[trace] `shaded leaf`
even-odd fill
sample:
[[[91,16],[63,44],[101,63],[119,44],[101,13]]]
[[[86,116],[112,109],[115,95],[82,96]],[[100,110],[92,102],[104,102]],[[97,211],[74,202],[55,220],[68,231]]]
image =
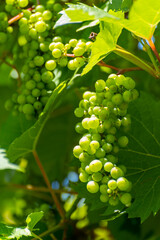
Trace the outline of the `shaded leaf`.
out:
[[[37,122],[30,128],[19,137],[14,140],[9,147],[7,154],[10,160],[13,161],[14,161],[20,157],[32,152],[36,147],[37,143],[38,140],[41,133],[50,114],[53,110],[55,106],[55,101],[59,95],[60,94],[62,94],[62,92],[65,88],[67,83],[63,82],[56,88],[48,101],[45,107],[43,112],[40,116]]]
[[[41,220],[44,214],[42,210],[41,212],[36,212],[29,214],[26,220],[27,226],[30,231],[32,231],[33,230],[35,225]]]
[[[131,130],[129,134],[129,144],[128,149],[120,151],[119,158],[122,163],[127,167],[128,171],[127,177],[132,181],[133,185],[133,195],[135,199],[131,207],[127,210],[129,214],[129,217],[140,217],[143,222],[153,211],[154,215],[160,208],[160,126],[160,102],[156,102],[150,97],[146,94],[142,93],[140,98],[132,104],[131,103],[130,111],[132,118],[132,126]]]

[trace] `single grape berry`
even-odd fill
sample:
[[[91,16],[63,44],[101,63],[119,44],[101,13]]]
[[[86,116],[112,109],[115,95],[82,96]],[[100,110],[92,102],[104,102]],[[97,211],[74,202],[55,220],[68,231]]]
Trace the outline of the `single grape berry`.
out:
[[[91,193],[95,193],[99,191],[99,186],[97,182],[93,181],[89,181],[87,184],[87,190]]]

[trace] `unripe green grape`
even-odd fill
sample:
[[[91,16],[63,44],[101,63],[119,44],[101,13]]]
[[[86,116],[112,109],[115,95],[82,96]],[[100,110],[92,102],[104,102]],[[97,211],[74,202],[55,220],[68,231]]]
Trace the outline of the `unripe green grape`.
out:
[[[84,129],[89,129],[90,127],[89,128],[88,123],[90,118],[84,118],[82,121],[82,125]]]
[[[100,184],[100,192],[103,194],[107,194],[107,190],[108,188],[106,184],[102,184],[101,186]]]
[[[103,124],[100,124],[97,129],[98,133],[102,133],[100,134],[104,133],[105,129]]]
[[[104,169],[106,172],[110,172],[113,167],[113,163],[111,162],[106,162],[104,165]]]
[[[23,110],[24,114],[30,114],[28,115],[34,114],[34,109],[33,105],[29,104],[25,104],[24,106],[23,104]]]
[[[95,154],[97,158],[101,158],[105,157],[106,154],[104,149],[103,148],[99,148],[96,152],[96,154]]]
[[[41,110],[42,108],[42,103],[40,101],[36,101],[36,103],[35,101],[33,105],[36,110]]]
[[[89,157],[88,153],[84,152],[82,152],[81,154],[80,152],[79,159],[81,162],[87,162],[88,161],[90,157]]]
[[[108,134],[115,135],[117,131],[118,130],[114,127],[111,127],[111,128],[107,130],[107,132]]]
[[[60,3],[55,3],[53,6],[53,10],[57,12],[60,12],[62,9],[62,7]]]
[[[62,50],[64,50],[64,44],[61,42],[56,42],[54,46],[54,48]]]
[[[94,42],[89,41],[87,42],[86,43],[86,50],[89,51],[91,50],[93,43]]]
[[[73,60],[76,68],[79,68],[83,66],[85,62],[83,58],[79,57],[77,57]]]
[[[39,12],[43,13],[43,12],[45,9],[46,8],[42,5],[37,5],[35,8],[35,12]]]
[[[108,202],[109,198],[109,196],[107,194],[103,195],[105,194],[101,194],[100,197],[100,201],[104,203]]]
[[[45,88],[45,84],[44,83],[40,81],[40,83],[39,81],[36,85],[37,88],[41,90]],[[42,92],[41,91],[41,93],[42,93]]]
[[[119,105],[123,102],[123,98],[121,94],[119,93],[118,93],[114,95],[113,94],[112,101],[115,105]]]
[[[114,145],[113,147],[113,151],[112,149],[113,153],[117,154],[119,151],[120,150],[118,145]]]
[[[92,174],[92,177],[93,181],[97,182],[101,181],[102,177],[102,174],[100,172],[96,172]]]
[[[73,152],[74,156],[77,158],[79,158],[80,154],[83,153],[83,148],[82,150],[81,146],[78,145],[74,147]]]
[[[40,43],[40,50],[43,52],[47,52],[49,48],[49,43],[47,42],[44,42]]]
[[[101,109],[101,111],[99,113],[99,118],[102,122],[103,121],[108,117],[109,113],[109,109],[107,108],[103,108],[105,109]]]
[[[108,143],[104,143],[106,144],[103,144],[102,148],[104,149],[106,153],[110,153],[111,152],[113,148],[112,144]]]
[[[50,71],[45,71],[44,73],[43,71],[42,77],[41,75],[42,80],[44,83],[48,83],[52,81],[53,79],[53,73]]]
[[[101,135],[97,133],[93,133],[92,136],[92,141],[98,141],[98,143],[101,139]]]
[[[79,175],[79,177],[80,181],[86,183],[84,182],[88,182],[88,179],[89,175],[87,173],[83,172],[82,171]]]
[[[60,36],[56,36],[52,39],[53,41],[54,42],[62,42],[62,38]]]
[[[45,22],[41,20],[41,21],[36,22],[35,24],[35,28],[37,32],[41,33],[45,31],[46,31],[46,23]]]
[[[126,103],[127,101],[127,103],[132,101],[133,99],[133,97],[131,91],[126,90],[123,94],[123,98]]]
[[[28,0],[16,0],[18,1],[18,5],[22,8],[26,7],[28,4],[29,3]]]
[[[110,179],[109,176],[105,176],[103,177],[101,182],[103,183],[101,184],[107,184]]]
[[[95,149],[96,151],[100,146],[100,145],[98,141],[92,140],[90,143],[90,147]]]
[[[93,97],[93,93],[89,91],[87,91],[83,93],[83,99],[85,99],[89,100],[92,95]]]
[[[36,88],[32,90],[32,93],[33,97],[39,97],[41,95],[41,91],[38,89]]]
[[[119,204],[119,199],[115,197],[113,197],[113,196],[109,198],[109,203],[111,206],[115,206]]]
[[[25,36],[23,35],[22,35],[18,37],[18,43],[20,46],[24,46],[27,42],[27,40]],[[1,36],[0,34],[0,38],[1,40]]]
[[[68,69],[73,71],[76,70],[76,66],[75,65],[74,60],[71,60],[69,61],[67,67],[68,65]]]
[[[128,77],[127,76],[123,82],[123,86],[128,90],[134,89],[135,87],[135,82],[132,78]]]
[[[89,128],[94,129],[98,128],[99,124],[99,119],[97,117],[93,116],[91,116],[91,117],[88,121],[88,126]]]
[[[34,58],[34,62],[36,66],[42,66],[44,63],[44,58],[41,56],[37,56]]]
[[[123,75],[119,75],[115,78],[115,82],[117,86],[122,86],[125,80],[125,77]]]
[[[105,89],[106,85],[105,81],[100,79],[101,80],[97,80],[95,84],[95,88],[97,92],[101,92]]]
[[[86,131],[84,127],[83,127],[81,122],[80,122],[76,124],[75,128],[76,132],[82,134]]]
[[[31,95],[28,95],[26,98],[27,103],[33,104],[36,100],[36,98]]]
[[[118,142],[119,146],[124,148],[128,145],[128,141],[129,142],[127,137],[125,136],[121,136],[118,140]]]
[[[136,89],[132,89],[134,90],[131,90],[132,95],[132,99],[135,100],[139,97],[139,93]]]
[[[84,109],[82,108],[76,108],[74,112],[75,116],[78,117],[83,117],[84,113]]]
[[[128,205],[130,205],[132,198],[131,194],[129,193],[124,193],[119,197],[121,198],[119,198],[122,203],[127,206]]]
[[[124,177],[121,177],[117,179],[117,185],[119,189],[119,190],[123,191],[127,191],[130,186],[130,184],[128,180]]]
[[[101,161],[97,160],[95,160],[91,161],[91,163],[89,165],[91,171],[93,172],[97,172],[101,170],[102,169],[102,165]]]
[[[105,96],[106,101],[107,100],[111,100],[113,96],[113,95],[114,94],[109,91],[107,91],[104,96]]]
[[[75,48],[78,42],[78,40],[76,39],[72,39],[69,41],[69,45],[74,48],[74,46]]]
[[[62,58],[58,59],[58,64],[62,67],[63,67],[67,66],[68,62],[68,59],[65,57],[60,57]]]
[[[87,149],[88,149],[90,144],[90,140],[86,137],[82,137],[79,142],[79,144],[82,148],[83,150],[87,151]]]
[[[9,111],[13,108],[14,104],[13,105],[12,99],[11,101],[10,99],[6,101],[5,104],[5,108],[8,112]]]
[[[26,81],[26,85],[25,85],[28,90],[31,90],[35,88],[36,86],[36,85],[35,81],[31,80],[30,79],[27,83]]]
[[[123,117],[122,120],[122,126],[127,127],[131,125],[131,121],[130,117],[126,116],[127,117]]]
[[[93,112],[95,115],[99,115],[100,111],[101,111],[101,107],[100,106],[96,106],[94,107],[93,108]]]
[[[84,54],[85,50],[85,48],[79,47],[75,47],[73,50],[73,54],[77,57],[82,56]]]
[[[43,19],[46,21],[50,20],[52,17],[52,12],[48,10],[45,10],[42,15]]]
[[[25,104],[26,103],[26,99],[25,95],[22,94],[18,96],[17,101],[19,104]]]
[[[112,178],[117,179],[120,177],[124,176],[124,174],[122,170],[118,167],[113,167],[110,172],[110,173],[112,177]]]
[[[95,193],[99,191],[99,186],[97,182],[93,181],[89,181],[87,184],[87,190],[91,193]]]
[[[62,54],[62,51],[60,49],[56,48],[54,48],[52,52],[52,56],[55,58],[60,58]]]
[[[50,43],[49,48],[50,52],[51,50],[52,52],[55,47],[55,42],[51,42],[53,43]]]
[[[109,180],[108,182],[108,186],[111,190],[115,190],[117,187],[117,182],[114,180]]]
[[[92,174],[92,172],[89,167],[88,164],[85,168],[86,173],[88,174]]]
[[[79,106],[79,107],[83,108],[87,110],[89,106],[89,101],[85,99],[84,99],[80,101]]]
[[[50,71],[53,71],[56,67],[56,61],[52,60],[50,60],[46,62],[45,65],[46,69]]]

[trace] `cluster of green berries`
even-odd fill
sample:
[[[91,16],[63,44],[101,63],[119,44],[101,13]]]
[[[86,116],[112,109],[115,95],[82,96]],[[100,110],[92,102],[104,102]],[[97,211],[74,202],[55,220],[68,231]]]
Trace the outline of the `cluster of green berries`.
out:
[[[59,66],[63,67],[67,66],[69,70],[75,70],[78,68],[82,67],[85,63],[85,57],[87,57],[90,53],[93,42],[88,41],[88,42],[82,39],[79,40],[75,39],[71,39],[68,43],[64,44],[61,42],[61,38],[59,37],[57,37],[49,46],[49,50],[51,51],[52,55],[52,56]],[[71,57],[72,55],[73,59],[69,60],[68,61],[68,57]]]
[[[127,114],[128,104],[139,96],[138,92],[135,88],[135,83],[131,78],[120,75],[111,74],[106,81],[100,79],[96,81],[95,86],[96,92],[85,91],[83,95],[83,100],[80,100],[79,107],[75,109],[75,115],[78,117],[83,118],[82,122],[77,123],[76,128],[77,132],[83,135],[79,142],[79,145],[75,146],[73,150],[74,155],[81,163],[81,167],[79,170],[79,177],[80,181],[86,183],[87,190],[91,193],[95,193],[100,192],[100,200],[105,203],[108,202],[110,205],[115,206],[120,202],[127,207],[129,207],[131,203],[132,197],[130,193],[132,184],[125,176],[126,172],[126,167],[122,165],[119,165],[117,154],[120,148],[125,148],[128,144],[128,140],[127,136],[119,136],[119,130],[121,129],[127,131],[131,124],[131,117]]]

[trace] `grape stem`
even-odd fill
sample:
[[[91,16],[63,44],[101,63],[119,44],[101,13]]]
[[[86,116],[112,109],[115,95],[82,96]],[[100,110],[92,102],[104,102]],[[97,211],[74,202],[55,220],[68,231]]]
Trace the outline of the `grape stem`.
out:
[[[59,225],[54,226],[46,231],[40,234],[39,237],[41,237],[41,238],[50,234],[51,233],[52,233],[64,227],[64,221],[63,221],[58,224]],[[36,238],[35,238],[31,240],[36,240]]]
[[[20,74],[17,68],[12,64],[8,62],[4,59],[1,58],[0,61],[1,59],[1,63],[3,63],[7,65],[16,70],[17,74],[18,74],[17,83],[17,85],[18,89],[21,85],[21,81]]]
[[[49,192],[49,189],[45,187],[39,187],[28,184],[29,185],[10,184],[6,186],[13,188],[22,189],[29,191],[42,192]],[[64,189],[54,189],[53,191],[53,189],[51,190],[55,193],[61,194],[62,193],[75,194],[76,196],[77,192],[73,191],[69,191]]]
[[[19,20],[23,17],[24,13],[23,15],[23,12],[20,13],[12,18],[8,20],[8,24],[10,25]],[[29,8],[27,10],[31,11],[35,8],[33,7]]]
[[[139,67],[135,67],[122,69],[116,67],[111,65],[106,64],[104,61],[101,61],[97,63],[97,65],[110,68],[111,69],[118,71],[117,75],[120,74],[130,71],[143,70]],[[65,54],[65,56],[74,58],[77,57],[73,54]],[[83,56],[79,56],[82,57],[83,59]]]
[[[60,215],[63,220],[65,216],[63,208],[62,208],[58,199],[56,195],[52,189],[50,182],[46,173],[41,162],[37,153],[36,150],[32,150],[34,151],[32,152],[36,162],[41,172],[45,182],[51,195],[54,202]]]
[[[153,41],[152,40],[151,38],[149,41],[148,39],[148,42],[152,50],[159,62],[160,64],[160,57],[158,52]]]

